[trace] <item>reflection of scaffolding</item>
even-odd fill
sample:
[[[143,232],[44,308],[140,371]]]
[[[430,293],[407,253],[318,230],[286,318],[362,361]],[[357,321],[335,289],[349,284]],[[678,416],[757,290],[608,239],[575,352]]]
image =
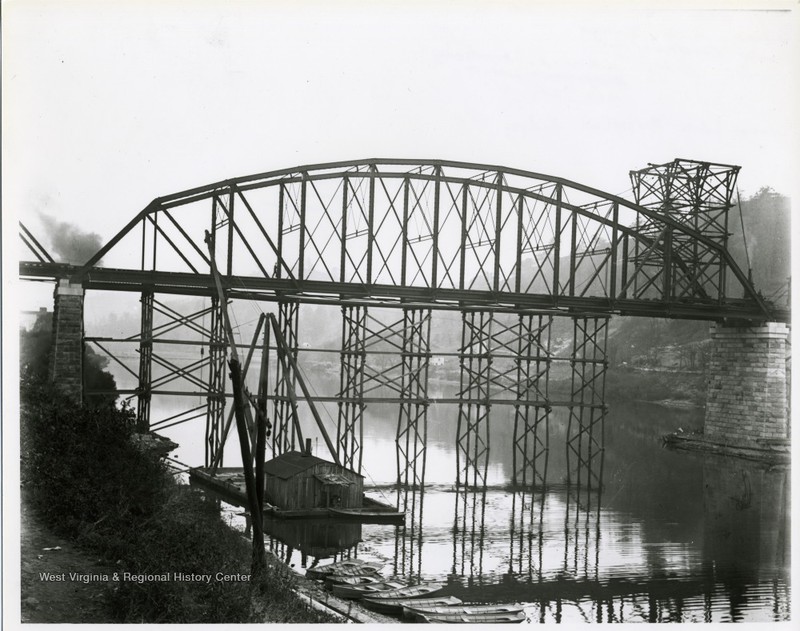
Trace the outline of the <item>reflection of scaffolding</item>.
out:
[[[407,487],[397,487],[396,503],[399,511],[405,511],[406,518],[403,524],[398,526],[395,541],[395,550],[393,572],[396,576],[400,576],[413,580],[421,581],[422,577],[423,511],[424,489],[420,488],[411,488]]]
[[[544,529],[543,524],[546,494],[542,491],[537,497],[527,491],[513,492],[509,540],[510,544],[508,574],[516,576],[517,580],[526,581],[543,581],[544,545]]]
[[[278,361],[276,368],[276,378],[272,443],[273,457],[296,448],[297,442],[295,425],[292,421],[294,411],[290,397],[290,391],[294,393],[297,378],[290,362]],[[283,339],[295,359],[297,358],[298,338],[297,339],[298,328],[299,302],[282,300],[278,304],[278,325]]]
[[[586,480],[581,484],[569,484],[566,495],[564,536],[564,573],[577,579],[598,580],[600,543],[600,509],[602,486],[603,457],[601,453],[599,457],[589,461],[580,461],[576,468],[579,473],[579,479]],[[575,465],[568,461],[568,468]]]
[[[453,532],[453,558],[452,575],[467,577],[470,585],[476,582],[481,584],[483,576],[483,557],[485,530],[486,486],[479,488],[464,489],[457,492]]]

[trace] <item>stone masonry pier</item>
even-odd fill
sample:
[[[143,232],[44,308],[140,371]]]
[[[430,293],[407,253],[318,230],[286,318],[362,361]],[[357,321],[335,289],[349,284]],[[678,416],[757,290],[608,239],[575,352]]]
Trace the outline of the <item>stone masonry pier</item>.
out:
[[[713,344],[709,370],[704,432],[706,440],[729,446],[760,449],[786,440],[789,436],[789,418],[787,400],[787,344],[789,329],[784,323],[768,323],[758,327],[731,327],[716,325],[710,330]]]
[[[52,345],[49,369],[49,378],[59,389],[80,401],[82,397],[83,373],[83,320],[84,290],[80,284],[71,284],[67,279],[62,279],[57,282],[54,294],[54,303]]]

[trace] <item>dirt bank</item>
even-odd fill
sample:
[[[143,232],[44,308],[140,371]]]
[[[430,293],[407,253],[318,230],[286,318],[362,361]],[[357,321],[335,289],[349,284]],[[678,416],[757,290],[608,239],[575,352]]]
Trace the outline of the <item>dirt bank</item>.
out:
[[[105,599],[107,582],[101,580],[88,580],[100,576],[112,576],[115,569],[66,540],[54,534],[38,520],[31,510],[23,506],[21,525],[21,621],[32,623],[110,623],[115,621]],[[61,577],[65,580],[53,580]]]

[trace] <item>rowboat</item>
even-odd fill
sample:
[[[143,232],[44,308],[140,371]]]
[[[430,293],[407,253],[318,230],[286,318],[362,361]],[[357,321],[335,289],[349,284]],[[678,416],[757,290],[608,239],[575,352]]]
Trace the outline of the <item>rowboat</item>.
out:
[[[444,588],[444,584],[440,583],[421,583],[416,585],[403,586],[378,593],[371,596],[375,600],[384,598],[395,599],[399,598],[408,599],[420,598],[433,595],[440,591]]]
[[[403,606],[403,613],[405,617],[412,618],[417,618],[421,615],[431,616],[450,615],[465,615],[469,616],[489,614],[516,614],[524,611],[524,605],[518,603],[508,604],[468,605],[463,604],[445,605],[439,603],[431,604],[418,604],[412,600]]]
[[[327,580],[334,576],[343,577],[372,576],[376,576],[382,568],[381,564],[373,563],[368,563],[356,567],[348,568],[341,568],[336,570],[332,573],[325,573],[321,578]]]
[[[326,588],[327,586],[330,590],[334,584],[353,585],[376,584],[384,581],[385,579],[377,575],[357,575],[359,576],[341,575],[330,575],[325,578]]]
[[[350,572],[356,567],[359,571],[355,574],[361,574],[366,575],[371,574],[375,574],[380,571],[382,565],[367,562],[361,559],[348,559],[322,566],[308,568],[306,571],[306,577],[314,579],[324,579],[326,576],[336,574],[346,574]]]
[[[367,595],[374,595],[381,592],[395,591],[405,586],[401,583],[391,582],[358,585],[353,585],[335,584],[332,586],[333,594],[338,597],[352,599],[359,599]]]
[[[520,623],[526,620],[526,616],[524,612],[519,612],[515,613],[494,613],[474,614],[470,615],[464,614],[419,614],[417,618],[417,622],[436,623],[468,623],[466,624],[481,623],[499,624],[502,623]]]
[[[452,605],[456,605],[462,603],[461,599],[454,596],[443,596],[427,598],[386,598],[369,596],[363,599],[363,603],[367,608],[380,613],[397,614],[405,611],[407,605],[410,607],[416,605],[423,607],[431,607]]]

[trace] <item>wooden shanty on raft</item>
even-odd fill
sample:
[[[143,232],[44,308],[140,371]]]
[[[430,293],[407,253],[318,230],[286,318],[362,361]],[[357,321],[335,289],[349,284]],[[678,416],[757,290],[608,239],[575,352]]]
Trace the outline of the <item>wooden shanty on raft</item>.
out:
[[[280,455],[264,464],[265,480],[265,501],[284,510],[343,508],[358,508],[362,506],[363,496],[364,477],[352,470],[317,457],[306,452],[291,451]]]
[[[291,451],[280,455],[264,463],[264,512],[275,517],[284,518],[308,518],[327,517],[348,518],[366,522],[403,521],[404,513],[391,506],[364,495],[364,477],[350,469],[305,452]],[[247,506],[244,476],[241,468],[218,468],[213,474],[208,468],[194,468],[189,471],[191,483],[214,492],[227,502],[242,506]]]

